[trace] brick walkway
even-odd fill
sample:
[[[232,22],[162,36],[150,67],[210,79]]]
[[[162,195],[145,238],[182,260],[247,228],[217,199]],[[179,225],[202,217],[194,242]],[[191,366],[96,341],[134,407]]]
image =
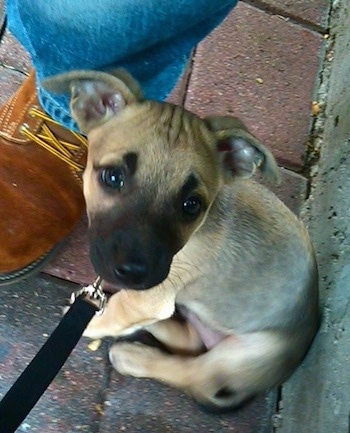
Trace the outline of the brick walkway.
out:
[[[197,47],[189,70],[171,96],[171,101],[182,104],[197,114],[234,114],[242,118],[255,135],[273,150],[283,170],[284,182],[276,193],[297,213],[307,192],[307,182],[303,159],[313,119],[311,109],[314,91],[318,84],[318,74],[324,36],[327,26],[329,0],[302,1],[250,0],[239,4],[221,26]],[[243,409],[229,415],[215,416],[204,414],[186,397],[177,391],[154,382],[121,377],[112,371],[107,361],[108,341],[95,352],[88,349],[86,340],[81,340],[61,372],[18,431],[63,433],[84,431],[105,433],[110,432],[205,432],[266,433],[272,431],[273,418],[278,402],[278,391],[259,397]],[[31,281],[0,291],[0,395],[4,393],[36,352],[59,321],[61,309],[76,284],[90,283],[95,276],[87,257],[86,224],[84,219],[66,242],[57,258],[45,270],[43,275]],[[30,68],[28,57],[6,31],[0,43],[0,103],[4,102],[19,85]]]

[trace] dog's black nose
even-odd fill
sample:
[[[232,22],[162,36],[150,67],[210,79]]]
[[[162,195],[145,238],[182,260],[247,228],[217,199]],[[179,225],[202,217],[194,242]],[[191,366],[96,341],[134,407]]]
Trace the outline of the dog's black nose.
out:
[[[122,264],[114,268],[115,275],[118,279],[125,283],[132,284],[142,284],[146,278],[147,274],[147,267],[145,263],[139,262],[131,262],[129,263]]]

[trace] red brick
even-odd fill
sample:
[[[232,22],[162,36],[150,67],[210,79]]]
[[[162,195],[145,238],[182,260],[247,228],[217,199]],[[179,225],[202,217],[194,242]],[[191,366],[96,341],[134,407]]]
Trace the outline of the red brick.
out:
[[[65,241],[60,252],[53,261],[45,269],[45,273],[70,281],[75,282],[82,285],[89,284],[95,280],[96,275],[89,259],[89,252],[87,236],[87,223],[85,218],[83,218],[75,229]]]
[[[319,52],[322,39],[320,35],[285,21],[276,16],[272,16],[246,4],[240,3],[219,28],[200,44],[196,53],[186,103],[187,108],[201,115],[218,114],[233,114],[245,121],[251,131],[267,145],[271,147],[282,165],[290,167],[300,167],[311,120],[310,111],[314,85],[319,63]]]

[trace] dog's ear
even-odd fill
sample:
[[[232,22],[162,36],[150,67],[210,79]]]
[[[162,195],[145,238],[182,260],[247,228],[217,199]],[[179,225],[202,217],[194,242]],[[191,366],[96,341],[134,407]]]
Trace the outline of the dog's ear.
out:
[[[122,110],[128,105],[142,100],[142,94],[138,85],[132,77],[123,69],[119,69],[109,73],[94,71],[73,71],[48,78],[42,81],[43,87],[47,90],[56,93],[70,93],[71,96],[70,105],[72,116],[77,123],[81,131],[86,134],[95,127],[104,123]]]
[[[263,175],[269,182],[277,184],[280,182],[280,172],[276,162],[271,152],[252,135],[249,132],[245,125],[238,118],[227,116],[222,117],[208,117],[204,119],[209,129],[215,133],[217,137],[216,145],[228,180],[235,177],[248,178],[252,176],[258,167]]]

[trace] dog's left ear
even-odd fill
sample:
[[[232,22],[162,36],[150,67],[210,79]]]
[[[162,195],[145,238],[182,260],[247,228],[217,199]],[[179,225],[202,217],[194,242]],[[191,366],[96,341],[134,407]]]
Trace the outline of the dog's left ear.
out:
[[[225,171],[227,181],[236,177],[245,178],[250,178],[255,172],[258,167],[263,175],[269,182],[277,184],[280,182],[280,172],[276,162],[271,152],[252,135],[249,132],[245,125],[237,118],[229,116],[221,117],[208,117],[204,119],[210,130],[214,132],[217,137],[216,145]]]
[[[81,131],[86,134],[95,127],[104,123],[124,109],[128,105],[142,100],[142,96],[141,91],[138,85],[130,75],[124,69],[119,69],[108,73],[97,71],[73,71],[44,79],[41,83],[46,90],[56,93],[70,93],[71,96],[70,105],[72,116],[77,123]]]

